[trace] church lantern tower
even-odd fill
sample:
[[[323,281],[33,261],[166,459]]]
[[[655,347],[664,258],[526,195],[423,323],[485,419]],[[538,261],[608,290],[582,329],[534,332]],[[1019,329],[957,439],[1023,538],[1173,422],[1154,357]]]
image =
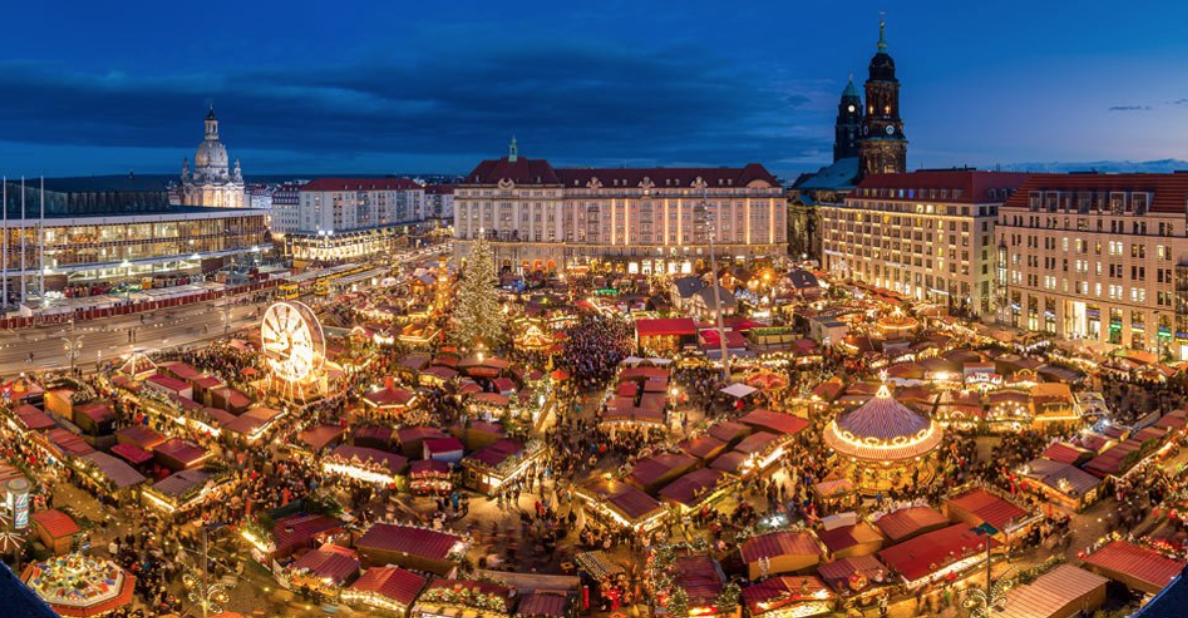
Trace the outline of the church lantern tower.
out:
[[[852,74],[842,94],[838,107],[838,113],[835,125],[835,139],[833,149],[833,163],[841,159],[859,157],[859,141],[863,116],[863,106],[860,93],[854,84]]]
[[[877,53],[872,57],[869,67],[869,77],[865,84],[866,103],[865,116],[862,121],[862,133],[859,145],[859,172],[861,176],[883,173],[901,173],[906,171],[906,155],[908,142],[904,134],[899,105],[899,83],[896,77],[894,60],[887,52],[887,44],[885,36],[885,21],[880,20],[880,33]]]

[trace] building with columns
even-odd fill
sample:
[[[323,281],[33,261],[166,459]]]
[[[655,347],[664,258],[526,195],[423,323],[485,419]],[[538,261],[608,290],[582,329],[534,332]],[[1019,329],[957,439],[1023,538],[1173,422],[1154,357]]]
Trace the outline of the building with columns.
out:
[[[245,186],[239,160],[234,161],[233,168],[229,163],[229,157],[226,147],[219,139],[219,124],[212,105],[205,119],[204,141],[196,149],[192,172],[188,160],[184,160],[181,176],[180,203],[184,206],[201,206],[225,208],[247,208]]]
[[[786,252],[786,207],[780,182],[757,162],[736,168],[554,168],[547,160],[520,158],[514,139],[506,157],[483,161],[454,187],[456,258],[465,259],[476,236],[486,234],[501,270],[519,273],[591,267],[638,273],[689,272],[709,262],[709,233],[713,233],[718,259],[743,261],[782,255]]]
[[[823,268],[840,278],[864,282],[915,298],[931,300],[955,308],[965,308],[977,315],[993,316],[995,255],[994,226],[998,208],[1023,182],[1027,174],[958,169],[867,175],[842,204],[818,204],[822,222]]]
[[[1162,356],[1188,361],[1188,174],[1087,174],[1033,174],[999,210],[996,234],[999,321],[1021,328],[1073,340],[1086,340],[1158,353]]]

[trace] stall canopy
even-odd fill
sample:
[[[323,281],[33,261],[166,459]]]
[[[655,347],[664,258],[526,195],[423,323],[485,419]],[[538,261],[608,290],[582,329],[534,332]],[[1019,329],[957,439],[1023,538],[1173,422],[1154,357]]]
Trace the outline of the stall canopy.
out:
[[[758,390],[754,388],[741,383],[736,383],[722,389],[721,392],[736,398],[741,399],[754,393]]]
[[[1083,611],[1085,615],[1093,612],[1105,598],[1107,579],[1075,566],[1064,564],[1037,578],[1033,583],[1015,588],[1008,593],[1005,605],[995,615],[999,618],[1063,618]]]

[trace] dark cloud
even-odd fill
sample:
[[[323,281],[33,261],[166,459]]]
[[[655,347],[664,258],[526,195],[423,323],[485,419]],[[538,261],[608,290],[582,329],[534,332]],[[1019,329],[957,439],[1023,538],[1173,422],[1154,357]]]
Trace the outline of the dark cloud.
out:
[[[1182,99],[1178,99],[1171,102],[1172,105],[1188,105],[1188,98],[1180,98]]]
[[[1108,111],[1114,112],[1117,111],[1147,111],[1151,110],[1151,106],[1147,105],[1116,105],[1108,108]]]
[[[372,153],[467,157],[497,154],[512,134],[518,135],[525,155],[594,162],[632,159],[665,163],[700,161],[726,164],[749,160],[798,159],[824,149],[829,119],[801,109],[810,99],[765,75],[718,59],[696,46],[645,52],[596,43],[539,41],[498,46],[455,39],[403,61],[376,61],[286,69],[245,67],[221,73],[158,76],[84,73],[32,62],[0,62],[0,132],[7,140],[37,144],[171,148],[189,151],[198,139],[204,102],[213,99],[232,151],[249,149],[357,157]]]

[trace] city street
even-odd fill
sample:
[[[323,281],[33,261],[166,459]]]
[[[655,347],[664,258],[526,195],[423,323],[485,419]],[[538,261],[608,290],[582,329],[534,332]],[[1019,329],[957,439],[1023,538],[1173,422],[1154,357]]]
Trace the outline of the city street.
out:
[[[143,314],[143,322],[138,314],[77,323],[74,329],[75,336],[81,336],[81,346],[76,361],[80,365],[93,366],[95,362],[127,354],[133,348],[152,352],[164,348],[188,345],[220,336],[224,333],[224,314],[221,300]],[[70,365],[66,340],[72,329],[68,326],[54,326],[0,334],[0,375],[9,377],[29,369],[31,359],[38,368],[64,368]],[[253,304],[234,305],[231,310],[231,329],[236,330],[250,323],[251,317],[263,303]]]

